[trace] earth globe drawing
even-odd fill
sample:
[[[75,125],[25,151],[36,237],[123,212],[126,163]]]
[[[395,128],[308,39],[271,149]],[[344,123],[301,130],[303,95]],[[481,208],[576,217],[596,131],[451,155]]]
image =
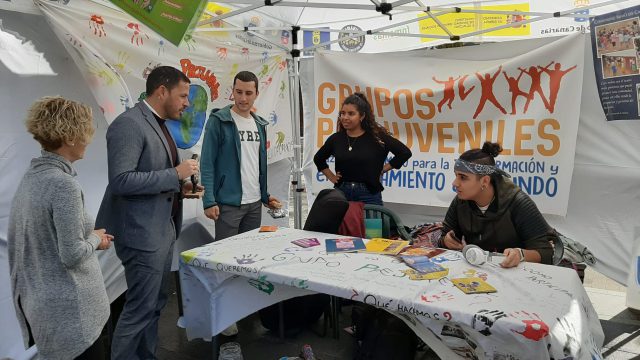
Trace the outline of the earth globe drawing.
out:
[[[189,106],[182,114],[180,121],[167,121],[166,124],[168,129],[174,137],[177,147],[181,149],[188,149],[194,146],[201,137],[206,119],[206,114],[208,102],[208,94],[204,87],[195,84],[191,84],[189,94]]]

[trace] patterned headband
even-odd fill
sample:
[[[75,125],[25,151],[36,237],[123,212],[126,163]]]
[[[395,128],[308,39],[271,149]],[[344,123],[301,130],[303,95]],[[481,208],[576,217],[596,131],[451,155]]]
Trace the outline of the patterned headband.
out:
[[[496,173],[502,176],[510,178],[512,176],[494,165],[479,164],[459,159],[455,159],[454,171],[457,171],[481,175],[490,175]]]

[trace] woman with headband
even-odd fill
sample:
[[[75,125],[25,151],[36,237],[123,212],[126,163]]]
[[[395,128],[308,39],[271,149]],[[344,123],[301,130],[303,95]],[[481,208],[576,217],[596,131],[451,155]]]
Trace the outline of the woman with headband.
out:
[[[446,213],[441,244],[448,249],[461,250],[465,244],[474,244],[485,250],[503,253],[506,257],[500,266],[507,268],[514,267],[524,261],[551,264],[553,255],[552,242],[557,234],[548,224],[530,197],[512,182],[506,179],[511,176],[497,167],[494,158],[503,150],[498,143],[485,142],[482,148],[465,151],[454,164],[455,179],[453,185],[457,194]]]
[[[317,167],[337,189],[341,190],[349,201],[359,201],[368,204],[383,205],[381,191],[384,189],[380,181],[381,175],[393,168],[398,169],[411,157],[412,153],[403,143],[391,136],[387,130],[376,122],[371,106],[365,96],[361,93],[355,93],[345,99],[340,110],[337,128],[337,132],[330,136],[314,156],[314,162]],[[335,174],[329,167],[326,161],[332,154],[335,158]],[[395,155],[388,163],[384,162],[390,152]]]

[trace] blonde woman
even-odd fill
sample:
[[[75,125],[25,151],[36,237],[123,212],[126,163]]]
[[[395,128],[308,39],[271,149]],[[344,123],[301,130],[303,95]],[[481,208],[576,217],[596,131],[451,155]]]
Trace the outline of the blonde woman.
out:
[[[8,237],[10,273],[15,307],[26,345],[35,342],[41,359],[102,359],[105,347],[97,341],[109,316],[109,303],[96,251],[109,248],[112,237],[104,229],[94,230],[94,222],[84,208],[83,194],[79,184],[74,178],[76,174],[71,163],[83,158],[86,148],[93,136],[92,111],[88,106],[59,97],[45,97],[35,102],[30,109],[26,122],[27,130],[42,147],[41,157],[33,159],[18,188],[12,204]]]

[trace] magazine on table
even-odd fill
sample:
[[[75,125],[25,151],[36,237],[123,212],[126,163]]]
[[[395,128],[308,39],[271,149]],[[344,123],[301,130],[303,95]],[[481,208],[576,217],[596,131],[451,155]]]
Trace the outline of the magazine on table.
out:
[[[327,253],[333,253],[356,252],[367,249],[362,239],[358,238],[345,237],[341,238],[326,239],[325,244]]]
[[[409,241],[403,240],[394,240],[382,238],[373,238],[366,243],[366,253],[372,253],[390,255],[396,255],[409,245]]]

